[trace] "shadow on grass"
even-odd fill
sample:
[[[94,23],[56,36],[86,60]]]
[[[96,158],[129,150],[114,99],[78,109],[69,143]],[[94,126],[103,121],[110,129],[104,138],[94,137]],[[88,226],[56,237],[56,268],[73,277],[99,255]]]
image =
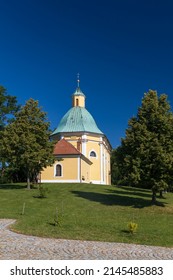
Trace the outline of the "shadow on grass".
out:
[[[150,189],[145,189],[137,187],[122,186],[117,186],[119,190],[120,189],[124,189],[124,190],[136,192],[137,190],[137,192],[140,191],[143,193],[145,193],[146,191],[146,193],[150,192]]]
[[[51,226],[57,227],[55,226],[57,225],[53,222],[48,222],[47,224]]]
[[[104,194],[91,192],[77,191],[72,191],[73,194],[79,197],[86,199],[106,205],[111,206],[115,205],[124,206],[130,206],[134,208],[142,208],[152,206],[151,201],[151,199],[147,200],[142,198],[136,197],[129,197],[124,191],[122,196],[122,193],[117,191],[112,194]],[[157,202],[157,204],[155,205],[163,207],[165,206],[165,204],[161,202]]]
[[[26,189],[26,185],[16,184],[0,184],[0,189],[5,189],[3,190],[12,189]]]
[[[46,196],[42,197],[41,195],[34,195],[33,198],[42,199],[44,199],[48,197]]]
[[[129,235],[130,234],[129,230],[121,230],[121,232]]]
[[[139,196],[149,198],[151,198],[151,193],[147,192],[149,193],[145,193],[144,191],[144,194],[142,190],[141,193],[139,189],[139,192],[136,188],[134,191],[133,187],[130,191],[127,187],[127,190],[126,191],[122,190],[121,189],[120,187],[119,190],[112,190],[108,189],[107,191],[114,194],[128,196],[128,195],[131,196]]]
[[[23,184],[12,183],[10,184],[0,184],[0,189],[8,190],[7,189],[9,190],[10,189],[27,189],[27,185],[25,183]],[[32,189],[36,189],[39,187],[36,185],[32,185],[31,187],[31,191]]]

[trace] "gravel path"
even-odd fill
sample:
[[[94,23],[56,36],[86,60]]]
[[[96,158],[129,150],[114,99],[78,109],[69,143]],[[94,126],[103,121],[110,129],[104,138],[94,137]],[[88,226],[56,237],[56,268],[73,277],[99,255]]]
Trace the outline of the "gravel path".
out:
[[[173,248],[160,247],[140,245],[120,243],[101,242],[89,241],[66,240],[60,239],[43,238],[39,237],[31,236],[20,234],[10,231],[9,226],[16,221],[15,220],[5,219],[0,219],[0,259],[3,260],[71,260],[95,260],[93,259],[102,260],[148,260],[173,260]]]

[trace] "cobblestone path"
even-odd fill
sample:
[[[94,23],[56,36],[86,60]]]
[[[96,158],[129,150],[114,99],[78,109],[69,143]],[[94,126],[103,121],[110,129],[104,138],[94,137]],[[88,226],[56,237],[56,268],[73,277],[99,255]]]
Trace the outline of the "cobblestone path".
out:
[[[164,260],[173,260],[173,248],[169,248],[150,246],[130,244],[120,243],[101,242],[89,241],[84,241],[68,240],[45,238],[24,235],[13,232],[8,229],[10,225],[15,222],[14,220],[2,219],[0,221],[0,260],[23,260],[27,259],[31,260],[35,259],[36,260],[95,260],[93,259],[102,260],[141,260],[139,259],[155,260],[159,259]]]

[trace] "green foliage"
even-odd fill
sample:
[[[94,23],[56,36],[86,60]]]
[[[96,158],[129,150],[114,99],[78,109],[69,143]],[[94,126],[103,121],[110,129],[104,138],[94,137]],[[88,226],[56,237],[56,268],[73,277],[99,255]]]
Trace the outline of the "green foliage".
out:
[[[138,224],[133,222],[130,222],[128,225],[128,229],[131,234],[134,234],[136,231],[138,227]]]
[[[14,114],[19,110],[20,106],[17,105],[17,100],[15,96],[10,96],[12,95],[7,94],[7,90],[2,86],[0,84],[0,146],[1,148],[2,144],[3,131],[6,125],[12,122],[13,120]],[[5,160],[2,153],[2,149],[0,149],[0,181],[1,183],[9,181],[9,179],[8,174],[4,171],[6,171],[6,165]]]
[[[121,172],[119,168],[119,166],[116,159],[116,152],[117,150],[116,149],[112,151],[111,156],[111,184],[114,185],[119,185],[124,184],[123,178],[122,177]]]
[[[27,185],[30,189],[30,180],[38,174],[41,170],[47,166],[52,164],[54,160],[53,155],[53,143],[49,141],[50,132],[49,127],[49,123],[47,120],[46,113],[42,111],[40,107],[38,107],[38,101],[31,99],[26,102],[26,104],[15,115],[15,120],[11,123],[4,129],[2,143],[2,152],[4,157],[8,163],[9,167],[17,171],[21,170],[27,179]]]
[[[40,184],[38,189],[39,193],[39,196],[37,197],[42,198],[46,198],[48,193],[49,193],[49,192],[48,188],[44,187],[41,185]]]
[[[17,100],[15,96],[10,96],[12,95],[7,94],[7,90],[2,86],[0,84],[0,131],[2,131],[6,124],[10,123],[13,119],[14,114],[19,110],[19,106],[17,104]]]
[[[114,152],[115,161],[121,174],[121,178],[128,184],[139,187],[149,188],[153,190],[153,202],[155,202],[156,194],[158,191],[167,189],[173,183],[173,115],[170,109],[170,106],[167,100],[167,96],[164,94],[158,96],[156,91],[151,90],[144,95],[141,106],[138,110],[137,116],[130,119],[128,125],[125,138],[123,138],[120,146]]]

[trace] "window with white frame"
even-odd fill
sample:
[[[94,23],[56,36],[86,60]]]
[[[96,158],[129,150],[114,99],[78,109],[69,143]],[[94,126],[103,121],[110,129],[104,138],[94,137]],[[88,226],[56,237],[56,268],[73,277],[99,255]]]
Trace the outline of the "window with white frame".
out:
[[[96,155],[95,151],[91,151],[90,153],[90,157],[96,157]]]
[[[57,164],[55,168],[55,176],[59,177],[62,176],[62,166],[59,164]]]

